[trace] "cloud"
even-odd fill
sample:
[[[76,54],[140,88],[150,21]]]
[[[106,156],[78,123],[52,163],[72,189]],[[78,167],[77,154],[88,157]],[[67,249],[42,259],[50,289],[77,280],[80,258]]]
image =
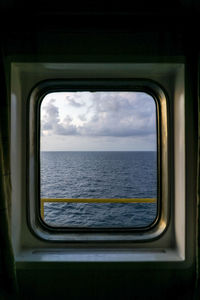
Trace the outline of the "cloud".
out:
[[[85,105],[84,101],[81,99],[81,95],[80,93],[76,93],[76,94],[73,95],[75,96],[71,96],[67,95],[66,99],[69,105],[73,106],[74,107],[81,107]]]
[[[78,116],[80,120],[84,122],[85,121],[87,121],[86,115],[84,114],[79,114]]]
[[[111,137],[140,137],[155,136],[156,130],[156,118],[154,101],[151,97],[144,93],[122,92],[99,92],[90,94],[90,100],[88,106],[87,105],[87,101],[81,99],[81,93],[77,96],[76,92],[67,98],[69,106],[70,105],[77,108],[77,118],[83,122],[79,124],[75,122],[73,113],[64,115],[66,116],[61,122],[59,115],[59,110],[56,101],[52,100],[45,104],[43,108],[44,114],[42,118],[42,131],[47,135],[53,134],[60,135],[72,135],[98,137],[98,136]],[[83,113],[83,106],[87,108]]]
[[[53,99],[52,98],[49,102],[49,103],[42,107],[43,109],[44,115],[42,119],[41,126],[42,124],[41,129],[44,131],[49,131],[53,130],[54,126],[58,124],[59,122],[59,112],[58,107],[57,107],[53,104],[57,101]]]
[[[93,100],[93,104],[90,108],[93,112],[93,117],[79,129],[79,134],[83,135],[98,136],[112,136],[117,137],[140,136],[144,136],[152,134],[155,134],[156,129],[155,112],[155,105],[152,98],[143,93],[125,93],[127,94],[121,93],[99,93]]]
[[[59,112],[58,108],[53,104],[57,101],[53,99],[52,99],[42,108],[44,113],[41,124],[42,124],[41,128],[43,136],[44,135],[50,135],[54,134],[59,135],[75,135],[76,133],[76,128],[72,123],[71,125],[72,120],[70,116],[66,115],[66,116],[63,122],[61,123],[59,116]]]
[[[70,105],[76,107],[80,107],[84,105],[78,102],[74,99],[72,98],[68,98],[69,103]]]

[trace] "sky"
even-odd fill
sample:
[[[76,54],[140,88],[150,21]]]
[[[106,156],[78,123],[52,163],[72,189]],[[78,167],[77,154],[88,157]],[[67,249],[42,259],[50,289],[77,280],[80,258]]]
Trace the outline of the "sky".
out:
[[[41,106],[41,151],[156,151],[156,108],[154,99],[148,94],[141,92],[89,92],[64,92],[50,93],[44,97]]]

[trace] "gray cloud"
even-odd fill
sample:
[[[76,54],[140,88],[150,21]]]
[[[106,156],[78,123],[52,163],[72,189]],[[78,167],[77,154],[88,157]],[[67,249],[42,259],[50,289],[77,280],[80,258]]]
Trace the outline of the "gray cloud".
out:
[[[45,114],[41,123],[42,125],[41,127],[43,134],[45,130],[46,132],[47,130],[47,134],[68,135],[75,135],[77,130],[75,126],[71,124],[72,121],[71,117],[67,115],[62,123],[60,121],[58,107],[55,106],[54,103],[57,102],[53,99],[43,107]]]
[[[76,108],[84,106],[85,104],[81,99],[80,93],[78,93],[73,96],[69,96],[69,94],[66,98],[66,99],[68,102],[68,104],[74,107],[78,107]]]
[[[58,109],[54,104],[56,100],[52,99],[51,99],[49,103],[43,107],[44,113],[45,113],[41,123],[41,128],[42,130],[46,130],[48,131],[53,130],[54,126],[58,124],[59,122],[59,113]]]
[[[117,137],[134,136],[144,136],[152,134],[155,134],[156,129],[155,112],[155,107],[154,100],[148,96],[143,93],[139,93],[135,94],[131,93],[123,94],[125,93],[108,93],[98,93],[94,98],[93,104],[90,108],[93,112],[93,118],[89,122],[85,123],[83,127],[79,128],[79,134],[83,135],[100,136],[113,136]]]
[[[92,99],[92,103],[88,108],[87,114],[80,113],[78,118],[85,123],[78,126],[73,124],[72,118],[67,114],[65,118],[61,123],[59,116],[59,112],[55,100],[52,100],[44,106],[45,115],[42,121],[42,130],[46,131],[48,134],[67,135],[92,136],[96,136],[129,137],[134,136],[136,137],[155,136],[156,130],[155,109],[155,105],[152,98],[146,94],[142,93],[127,93],[103,92],[99,93],[92,93],[89,98]],[[73,96],[67,97],[69,104],[75,107],[78,109],[85,104],[78,94],[71,95]],[[93,115],[88,121],[88,114]]]
[[[87,114],[83,115],[85,114],[81,114],[78,116],[81,121],[86,121],[87,120],[86,115]]]

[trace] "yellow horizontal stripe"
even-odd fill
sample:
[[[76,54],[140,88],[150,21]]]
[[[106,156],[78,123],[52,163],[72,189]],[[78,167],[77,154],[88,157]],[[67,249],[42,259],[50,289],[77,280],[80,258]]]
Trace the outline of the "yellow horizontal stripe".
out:
[[[71,199],[63,198],[41,198],[41,216],[43,220],[44,218],[44,203],[60,203],[58,202],[65,203],[107,203],[155,203],[157,199],[155,198],[114,198],[106,199],[108,198],[103,199],[99,198],[100,199],[93,198],[95,199],[89,198],[91,199],[85,198],[80,199],[74,198],[69,198]]]
[[[152,203],[156,202],[156,198],[109,198],[111,199],[103,198],[97,198],[99,199],[93,198],[80,198],[82,199],[72,198],[69,199],[65,198],[41,198],[41,201],[42,203],[47,202],[61,202],[80,203]]]

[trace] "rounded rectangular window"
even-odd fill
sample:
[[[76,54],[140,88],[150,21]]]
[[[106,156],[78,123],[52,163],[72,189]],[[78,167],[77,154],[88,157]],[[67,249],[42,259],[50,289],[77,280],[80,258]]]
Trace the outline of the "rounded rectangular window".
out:
[[[120,79],[90,80],[49,80],[41,83],[34,89],[30,96],[29,127],[29,223],[35,233],[45,239],[64,241],[73,239],[80,240],[147,240],[158,236],[166,227],[168,215],[168,152],[167,109],[165,95],[159,86],[152,82],[137,80]]]
[[[133,91],[122,91],[117,91],[64,91],[50,92],[42,99],[40,109],[40,211],[43,221],[51,227],[82,228],[145,228],[150,226],[156,221],[158,214],[158,194],[157,133],[157,122],[156,103],[153,97],[145,92]]]

